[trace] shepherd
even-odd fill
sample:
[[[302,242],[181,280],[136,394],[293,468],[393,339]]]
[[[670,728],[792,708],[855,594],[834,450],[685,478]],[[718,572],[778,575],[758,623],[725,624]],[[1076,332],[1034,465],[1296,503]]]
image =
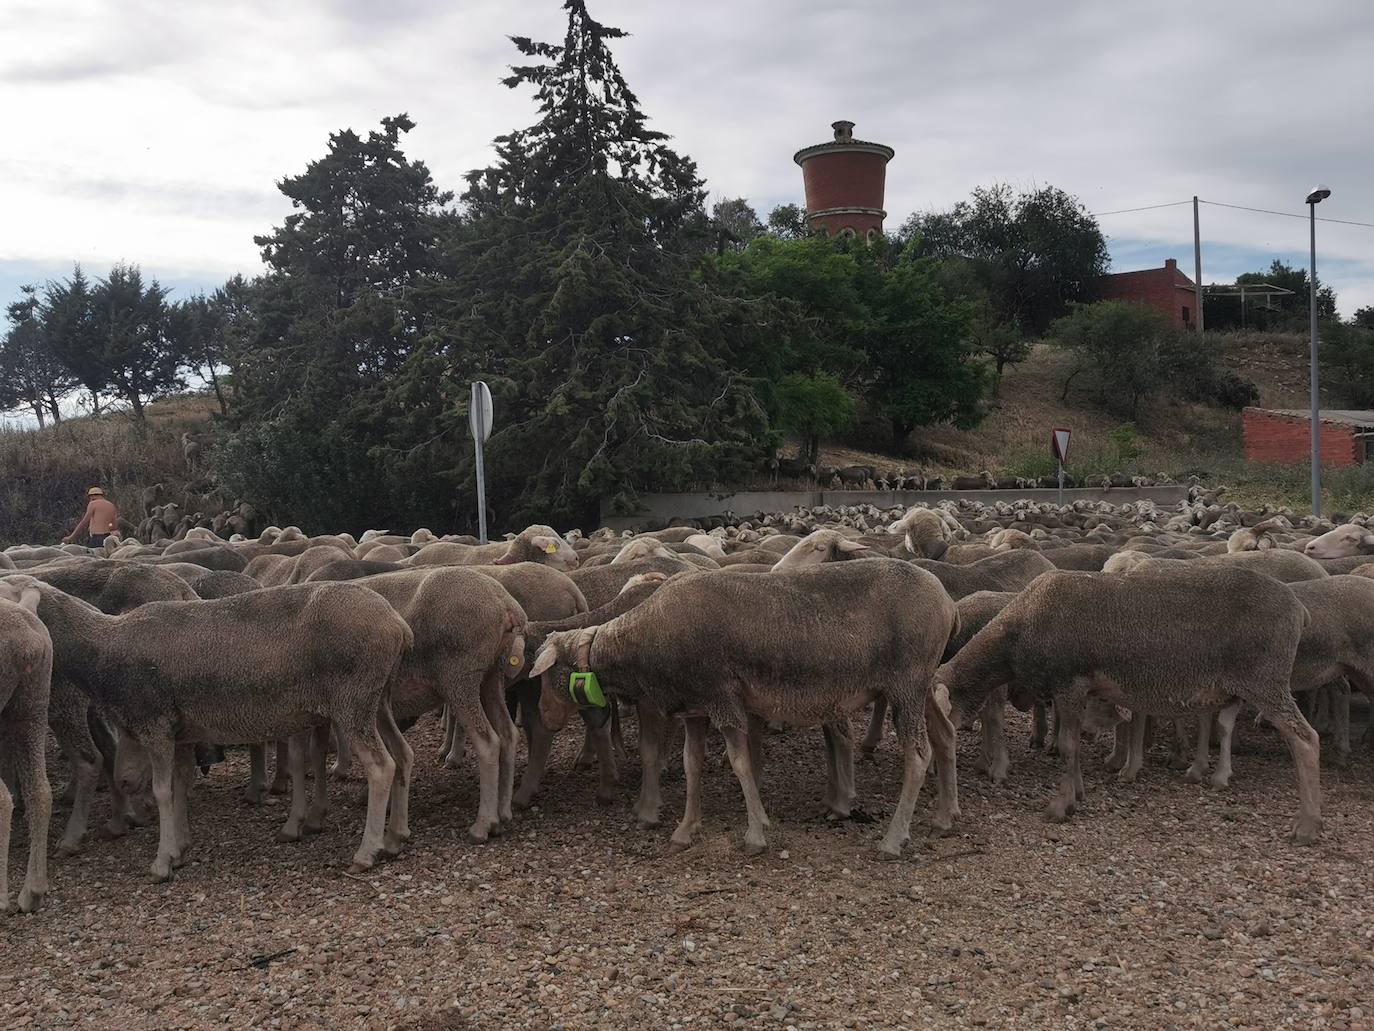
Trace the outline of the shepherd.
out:
[[[103,488],[99,486],[92,486],[87,493],[89,501],[84,515],[71,534],[63,538],[62,543],[73,543],[84,531],[87,535],[86,546],[92,548],[99,548],[103,546],[107,537],[117,529],[119,516],[117,506],[106,498]]]

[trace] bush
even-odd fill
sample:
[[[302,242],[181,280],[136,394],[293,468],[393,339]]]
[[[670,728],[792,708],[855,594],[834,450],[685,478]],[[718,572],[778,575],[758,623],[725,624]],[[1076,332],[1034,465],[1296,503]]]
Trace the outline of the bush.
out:
[[[1135,419],[1143,400],[1169,388],[1187,400],[1239,408],[1259,398],[1256,386],[1231,371],[1221,369],[1197,336],[1180,330],[1162,311],[1136,302],[1107,301],[1089,305],[1079,305],[1052,325],[1048,342],[1072,353],[1076,360],[1063,385],[1061,398],[1066,399],[1072,382],[1081,375],[1104,410]]]

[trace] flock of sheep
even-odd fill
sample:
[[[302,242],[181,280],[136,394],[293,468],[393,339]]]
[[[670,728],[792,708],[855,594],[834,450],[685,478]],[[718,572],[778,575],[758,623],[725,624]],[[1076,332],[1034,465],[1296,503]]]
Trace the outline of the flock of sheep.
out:
[[[330,752],[338,775],[357,765],[367,779],[367,820],[352,865],[362,871],[404,847],[414,755],[404,731],[427,711],[443,711],[446,765],[476,760],[480,799],[467,836],[478,843],[508,828],[538,791],[554,736],[577,716],[602,803],[614,799],[623,717],[636,710],[642,778],[634,815],[643,827],[660,823],[660,775],[679,722],[684,729],[685,808],[668,847],[688,848],[702,821],[702,775],[708,727],[719,731],[747,808],[746,852],[763,850],[768,820],[758,783],[764,729],[823,728],[829,813],[845,819],[856,802],[850,716],[873,706],[861,750],[880,748],[891,720],[904,761],[899,800],[878,849],[883,857],[900,856],[926,772],[935,764],[935,828],[949,828],[958,817],[955,734],[966,720],[981,723],[983,771],[996,782],[1009,774],[1002,719],[1006,704],[1035,712],[1032,747],[1044,747],[1051,714],[1064,773],[1046,816],[1062,821],[1083,797],[1080,733],[1116,729],[1111,765],[1125,781],[1138,775],[1152,728],[1173,735],[1187,778],[1226,786],[1237,715],[1248,705],[1283,737],[1294,758],[1298,789],[1297,841],[1321,834],[1318,726],[1330,733],[1338,761],[1350,756],[1350,691],[1374,694],[1374,530],[1360,519],[1338,526],[1282,511],[1246,512],[1197,491],[1173,510],[1140,503],[944,502],[933,508],[822,507],[633,535],[531,527],[499,544],[429,533],[308,536],[270,526],[254,539],[188,527],[181,539],[149,545],[108,540],[104,548],[14,546],[0,554],[0,897],[8,909],[7,862],[16,787],[25,807],[31,853],[18,907],[33,912],[44,897],[51,796],[44,763],[49,728],[71,767],[70,812],[58,849],[66,855],[80,850],[99,781],[110,788],[110,833],[121,834],[155,802],[159,831],[153,876],[166,880],[187,855],[194,770],[214,764],[223,745],[251,749],[250,802],[267,792],[267,749],[277,749],[276,789],[292,792],[282,841],[321,831],[327,817]],[[518,719],[527,756],[517,788]]]

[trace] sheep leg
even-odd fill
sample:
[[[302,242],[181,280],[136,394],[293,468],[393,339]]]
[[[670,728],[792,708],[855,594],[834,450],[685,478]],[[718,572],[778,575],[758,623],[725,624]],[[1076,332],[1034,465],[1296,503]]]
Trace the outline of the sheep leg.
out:
[[[261,804],[267,793],[266,760],[266,746],[261,743],[248,745],[250,761],[250,779],[241,796],[244,803],[254,805]]]
[[[619,777],[612,746],[609,713],[605,713],[599,726],[595,722],[595,717],[589,718],[584,714],[586,722],[586,733],[584,739],[584,749],[590,744],[596,759],[598,771],[598,784],[595,795],[596,803],[602,806],[608,806],[616,802]]]
[[[786,727],[779,725],[778,731],[773,731],[773,725],[752,715],[747,717],[748,743],[749,755],[756,784],[763,780],[764,760],[764,742],[766,734],[770,732],[782,733]]]
[[[57,850],[59,856],[72,856],[79,851],[85,835],[100,773],[99,754],[88,723],[87,705],[79,703],[75,705],[53,704],[60,700],[59,678],[54,677],[48,719],[48,724],[71,767],[72,808]],[[66,690],[77,690],[69,685]]]
[[[1130,759],[1130,744],[1132,721],[1118,722],[1114,728],[1114,743],[1112,751],[1104,763],[1104,767],[1110,771],[1123,771]]]
[[[824,724],[822,728],[825,744],[827,767],[826,818],[830,820],[844,820],[850,817],[856,796],[853,768],[853,744],[849,731],[848,720]]]
[[[1294,761],[1299,797],[1299,815],[1293,826],[1293,840],[1299,844],[1313,844],[1321,837],[1321,809],[1319,761],[1320,743],[1316,731],[1303,719],[1292,696],[1285,688],[1282,702],[1276,707],[1261,708],[1261,714],[1276,727],[1287,743]]]
[[[291,801],[287,818],[285,823],[276,836],[277,841],[283,843],[300,841],[302,834],[302,827],[307,806],[305,769],[306,765],[305,742],[303,735],[297,734],[289,738],[287,742],[288,751],[287,760],[291,785]]]
[[[937,789],[937,807],[932,817],[932,827],[942,832],[950,831],[961,814],[958,801],[957,770],[957,737],[948,715],[933,692],[928,696],[925,708],[926,725],[936,769]],[[999,729],[1002,713],[1001,702],[995,706]],[[997,771],[994,755],[993,775]],[[1005,748],[1003,744],[1002,757],[1005,762]],[[1005,778],[1005,764],[1002,768],[1002,777]]]
[[[25,913],[33,913],[40,907],[48,889],[47,864],[48,830],[52,808],[52,794],[46,771],[46,731],[41,714],[37,719],[20,726],[17,752],[19,781],[23,789],[30,848],[25,881],[18,898],[19,909]],[[6,791],[0,798],[0,809],[4,809],[3,818],[3,839],[0,843],[0,862],[7,865],[12,805]],[[0,911],[8,906],[7,886],[0,878]]]
[[[273,780],[268,790],[270,794],[275,795],[285,794],[290,786],[289,777],[291,773],[290,744],[287,739],[277,739],[276,744],[276,766]]]
[[[527,809],[538,791],[540,782],[547,766],[550,749],[555,733],[543,725],[537,714],[537,693],[532,701],[526,698],[522,689],[521,706],[522,719],[528,741],[528,750],[526,766],[519,789],[514,794],[513,803],[516,809]]]
[[[439,766],[451,766],[458,732],[458,724],[450,707],[446,702],[442,710],[441,718],[444,735],[444,739],[439,752]]]
[[[309,734],[311,745],[309,752],[309,758],[314,784],[311,800],[306,812],[302,830],[307,836],[322,832],[328,810],[327,757],[331,733],[330,727],[322,722],[315,726]]]
[[[588,770],[598,761],[599,752],[594,737],[594,729],[591,723],[586,721],[584,716],[584,736],[582,745],[574,762],[574,768],[578,770]]]
[[[923,711],[919,714],[912,712],[914,706],[909,704],[896,707],[896,718],[899,741],[904,757],[903,786],[888,829],[878,849],[879,858],[895,859],[900,858],[902,847],[909,838],[910,823],[921,788],[933,757],[933,751]],[[954,733],[951,724],[950,733]]]
[[[335,745],[335,762],[329,771],[332,778],[339,780],[352,780],[352,755],[346,734],[337,723],[332,723],[332,732]]]
[[[1004,709],[1007,702],[1007,690],[1005,685],[991,692],[980,713],[981,745],[981,770],[987,774],[994,784],[1001,784],[1006,780],[1009,769],[1009,754],[1006,746],[1004,722]]]
[[[744,843],[744,852],[749,855],[761,854],[768,847],[764,831],[770,826],[755,779],[750,753],[747,729],[736,727],[722,727],[721,731],[725,741],[727,755],[743,792],[748,822]]]
[[[1209,712],[1198,717],[1196,726],[1197,732],[1196,747],[1192,763],[1185,772],[1185,779],[1194,783],[1199,783],[1206,777],[1209,757],[1211,727],[1213,718],[1213,714]]]
[[[609,700],[611,708],[611,722],[610,731],[613,753],[619,763],[628,764],[629,757],[624,740],[619,700],[613,696]]]
[[[702,776],[705,764],[705,743],[710,721],[703,717],[691,717],[684,720],[685,737],[683,756],[686,790],[684,813],[681,821],[671,836],[668,850],[670,854],[682,851],[690,847],[693,835],[700,829],[702,818]]]
[[[1079,751],[1081,731],[1081,711],[1075,707],[1065,712],[1070,707],[1057,699],[1055,708],[1060,722],[1057,742],[1059,754],[1064,761],[1065,769],[1056,793],[1046,811],[1046,820],[1056,823],[1064,822],[1075,809],[1082,796],[1081,771],[1079,767]]]
[[[455,699],[450,706],[455,722],[462,725],[477,762],[479,779],[479,802],[476,818],[467,831],[468,842],[476,844],[484,843],[499,829],[501,821],[501,792],[504,785],[503,753],[506,745],[489,720],[493,710],[490,685],[484,682],[476,699]],[[503,691],[499,685],[495,689],[495,706],[509,723],[509,717],[504,705]]]
[[[873,757],[883,738],[888,705],[886,697],[880,697],[875,700],[868,728],[861,744],[861,752],[864,757]]]
[[[1189,737],[1189,721],[1185,718],[1176,718],[1174,722],[1175,736],[1170,761],[1170,768],[1176,770],[1184,770],[1188,768],[1190,760],[1188,755],[1187,744]]]
[[[638,708],[639,725],[638,744],[641,763],[641,785],[635,808],[636,825],[641,829],[657,826],[660,821],[660,778],[662,770],[662,754],[667,744],[667,721],[663,714],[646,703],[641,703]]]
[[[150,737],[145,749],[151,772],[152,792],[158,808],[159,826],[159,841],[157,855],[150,869],[156,881],[166,881],[171,879],[173,867],[178,864],[176,814],[174,808],[175,747],[170,737]]]
[[[368,781],[368,805],[363,837],[349,871],[358,873],[371,868],[383,850],[387,805],[391,791],[391,783],[396,771],[396,764],[383,742],[374,719],[371,725],[343,726],[345,744],[363,767]]]
[[[1231,749],[1233,732],[1241,703],[1237,700],[1218,711],[1216,718],[1219,729],[1218,742],[1218,758],[1216,767],[1209,780],[1212,787],[1227,788],[1232,773],[1231,760]]]
[[[512,803],[515,763],[518,746],[518,733],[508,706],[504,676],[494,673],[482,682],[481,701],[489,724],[495,733],[498,741],[498,773],[495,816],[500,821],[498,826],[512,824],[514,820]]]
[[[388,699],[383,696],[378,715],[378,725],[383,741],[395,764],[395,769],[390,790],[389,821],[384,840],[383,853],[391,857],[399,855],[403,844],[412,837],[408,822],[408,798],[414,754],[412,748],[397,725]]]
[[[10,770],[6,767],[0,776],[0,916],[10,911],[8,888],[9,848],[11,839],[14,804],[9,781]]]
[[[1034,701],[1032,709],[1032,716],[1033,720],[1030,747],[1034,750],[1040,750],[1044,747],[1045,739],[1048,729],[1047,709],[1045,703],[1038,701]]]
[[[1125,759],[1118,772],[1117,781],[1130,784],[1136,780],[1143,767],[1145,747],[1145,740],[1148,717],[1142,713],[1133,712],[1129,721],[1117,724],[1115,729],[1118,743],[1125,739]]]
[[[189,793],[195,779],[196,765],[194,746],[189,744],[177,746],[174,757],[173,802],[175,817],[175,827],[177,835],[177,858],[174,864],[178,866],[183,863],[191,845],[191,838],[189,822]]]
[[[1343,679],[1330,685],[1330,718],[1331,732],[1336,750],[1332,764],[1342,768],[1348,766],[1351,760],[1350,721],[1350,701],[1351,685]]]

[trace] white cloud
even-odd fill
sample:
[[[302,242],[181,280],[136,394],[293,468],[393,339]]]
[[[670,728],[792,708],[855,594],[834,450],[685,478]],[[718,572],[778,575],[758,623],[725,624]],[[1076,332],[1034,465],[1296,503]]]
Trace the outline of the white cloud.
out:
[[[894,146],[887,200],[892,225],[914,209],[948,206],[980,183],[1052,183],[1079,195],[1091,210],[1109,210],[1192,197],[1298,212],[1308,186],[1322,179],[1335,191],[1320,213],[1374,223],[1374,190],[1367,131],[1374,117],[1374,67],[1367,59],[1374,7],[1324,0],[1295,9],[1272,0],[1156,3],[1148,7],[1073,0],[1053,4],[869,2],[856,6],[809,0],[767,4],[701,0],[688,4],[592,0],[593,14],[634,33],[615,52],[653,121],[697,160],[715,196],[746,195],[761,209],[802,194],[792,151],[825,138],[832,119],[853,118],[859,135]],[[460,188],[462,172],[489,162],[491,137],[535,118],[529,99],[497,82],[516,55],[505,34],[561,39],[563,11],[556,0],[460,0],[245,2],[86,0],[58,5],[11,0],[0,9],[0,129],[9,143],[0,160],[0,260],[54,268],[78,258],[96,270],[127,258],[162,276],[253,271],[258,259],[252,240],[288,210],[273,183],[323,153],[329,132],[345,127],[363,131],[404,110],[418,122],[406,150],[427,161],[443,187]],[[1222,279],[1275,255],[1301,260],[1307,227],[1297,220],[1206,207],[1203,216],[1208,278]],[[1323,224],[1319,242],[1345,310],[1374,302],[1374,230]],[[1158,247],[1191,268],[1191,213],[1179,208],[1104,218],[1103,227],[1126,250]]]

